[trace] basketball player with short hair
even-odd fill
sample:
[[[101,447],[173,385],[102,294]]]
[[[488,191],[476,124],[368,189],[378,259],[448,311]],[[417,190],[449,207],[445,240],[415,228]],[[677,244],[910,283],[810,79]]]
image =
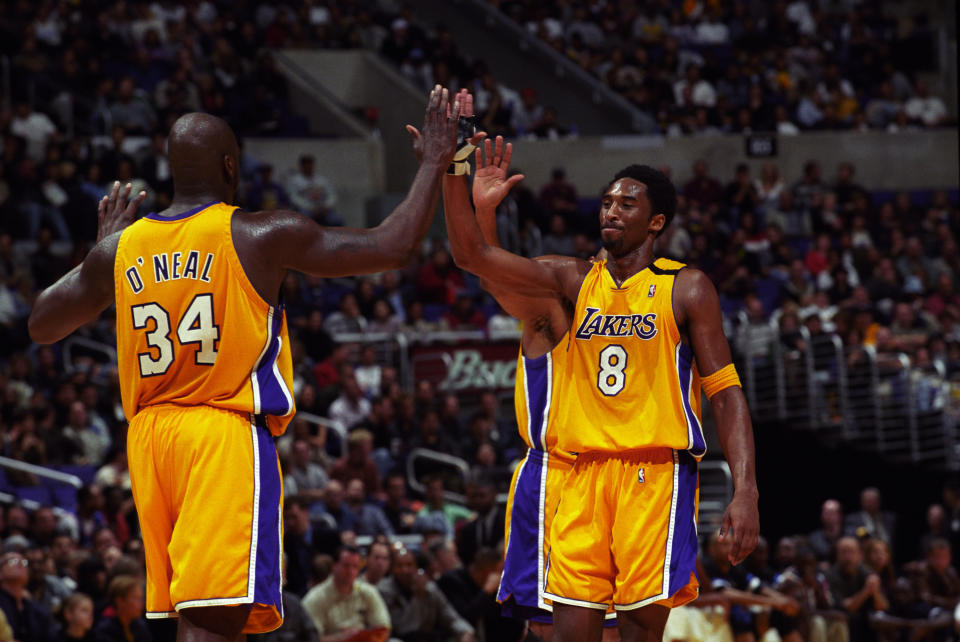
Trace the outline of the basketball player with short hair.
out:
[[[543,592],[551,521],[557,506],[564,476],[572,467],[574,456],[556,449],[555,415],[558,407],[555,393],[564,370],[566,351],[565,337],[572,322],[573,307],[554,297],[521,296],[499,288],[485,279],[482,284],[509,314],[523,322],[523,328],[514,395],[516,416],[521,437],[528,447],[526,455],[514,472],[508,496],[504,567],[497,597],[503,606],[504,616],[528,618],[532,632],[547,642],[553,638],[552,606],[543,600]],[[504,158],[499,165],[492,165],[494,147],[489,140],[485,141],[486,161],[478,160],[472,189],[476,218],[486,243],[497,247],[496,207],[524,175],[507,176],[513,146],[497,136],[496,153]],[[609,635],[605,628],[605,637],[616,635],[615,618],[612,611],[608,619]],[[541,256],[536,261],[546,262],[567,260],[561,256]]]
[[[545,594],[554,606],[554,641],[599,641],[604,611],[614,606],[623,640],[660,640],[670,608],[695,600],[697,467],[706,449],[699,413],[701,383],[713,405],[721,444],[734,476],[735,494],[723,517],[722,537],[732,538],[731,561],[739,564],[755,546],[759,530],[752,430],[749,414],[722,330],[719,303],[714,286],[700,270],[653,256],[654,240],[674,216],[677,193],[668,179],[654,168],[633,165],[619,172],[604,190],[600,212],[601,236],[609,257],[594,264],[574,258],[544,262],[517,256],[487,244],[471,213],[465,180],[452,176],[444,178],[444,201],[451,246],[458,265],[512,295],[553,298],[573,308],[573,318],[564,341],[565,361],[556,400],[557,450],[578,453],[572,470],[566,475],[551,529]],[[501,166],[507,154],[497,147],[489,164]]]
[[[124,409],[129,420],[128,449],[132,487],[141,522],[147,561],[147,617],[180,617],[178,640],[234,640],[239,634],[272,631],[282,623],[281,582],[281,477],[273,437],[282,433],[294,412],[290,348],[280,287],[288,269],[328,277],[385,271],[405,266],[427,231],[439,197],[441,178],[457,151],[457,123],[461,108],[470,115],[472,98],[462,91],[451,106],[448,91],[437,86],[430,94],[422,133],[408,126],[422,161],[406,198],[382,224],[372,229],[324,228],[299,213],[284,211],[246,212],[230,205],[236,194],[239,156],[236,138],[224,120],[198,112],[184,115],[173,124],[168,143],[175,192],[171,207],[130,224],[142,194],[126,206],[130,186],[121,195],[118,184],[100,204],[100,239],[82,263],[39,296],[30,318],[30,337],[43,344],[60,340],[116,302],[119,371]]]

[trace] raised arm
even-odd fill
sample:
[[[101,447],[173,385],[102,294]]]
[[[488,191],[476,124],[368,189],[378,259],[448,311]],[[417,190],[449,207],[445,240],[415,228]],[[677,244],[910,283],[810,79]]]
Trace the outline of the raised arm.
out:
[[[738,565],[756,546],[759,533],[758,496],[755,468],[755,454],[752,425],[745,397],[740,386],[731,386],[718,391],[710,399],[716,419],[719,440],[733,477],[735,493],[723,516],[720,537],[733,537],[729,561]],[[706,275],[699,270],[688,268],[678,274],[674,289],[678,327],[685,328],[691,342],[698,370],[702,376],[712,375],[732,363],[729,346],[722,329],[720,305],[716,290]]]
[[[260,246],[273,253],[274,263],[282,269],[291,269],[317,276],[335,277],[379,272],[406,266],[415,254],[430,225],[438,204],[442,176],[450,164],[457,147],[457,121],[465,101],[472,100],[464,89],[457,95],[451,108],[448,90],[437,85],[430,95],[422,132],[408,126],[408,130],[413,135],[415,152],[422,160],[406,197],[382,223],[370,229],[334,228],[321,227],[311,220],[294,212],[277,211],[260,226],[265,237]]]
[[[141,192],[132,200],[128,200],[132,186],[128,183],[121,192],[119,181],[115,182],[110,194],[102,198],[98,205],[98,238],[96,244],[82,262],[41,293],[34,304],[28,322],[29,335],[35,343],[53,343],[65,337],[81,326],[96,319],[114,300],[114,262],[118,243],[123,229],[130,224],[136,211],[146,196],[146,192]]]
[[[538,297],[551,296],[575,301],[583,277],[590,268],[590,263],[571,257],[561,257],[551,261],[536,261],[519,256],[489,244],[478,226],[469,198],[468,186],[464,177],[446,175],[443,181],[444,210],[452,256],[458,266],[480,277],[493,289],[515,294]],[[479,148],[476,153],[476,181],[483,181],[491,172],[502,171],[504,178],[493,182],[490,188],[503,192],[496,201],[500,201],[515,181],[522,179],[522,174],[506,181],[504,167],[508,166],[513,149],[509,143],[504,147],[499,136],[495,152],[489,141],[484,141],[485,159]]]

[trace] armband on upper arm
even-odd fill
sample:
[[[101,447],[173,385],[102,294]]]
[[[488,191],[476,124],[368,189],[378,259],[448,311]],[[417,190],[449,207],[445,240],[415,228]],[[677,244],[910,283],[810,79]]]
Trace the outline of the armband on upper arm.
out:
[[[701,378],[701,387],[709,399],[719,392],[727,388],[735,386],[742,386],[733,362],[726,366],[707,376]]]

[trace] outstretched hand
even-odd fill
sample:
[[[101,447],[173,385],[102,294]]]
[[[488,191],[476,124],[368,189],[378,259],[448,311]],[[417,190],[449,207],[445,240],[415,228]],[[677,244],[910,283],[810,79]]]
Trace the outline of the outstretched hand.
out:
[[[502,136],[497,136],[494,144],[489,140],[484,141],[482,150],[479,146],[475,152],[476,170],[473,186],[473,195],[475,209],[493,209],[503,200],[512,188],[525,177],[520,173],[507,178],[513,149],[511,143],[504,144]]]
[[[462,89],[455,94],[452,106],[450,105],[448,90],[437,84],[431,92],[427,108],[424,125],[422,131],[409,124],[405,126],[406,131],[410,134],[413,140],[413,151],[418,162],[423,162],[425,158],[429,158],[426,154],[429,134],[434,132],[429,126],[439,127],[437,121],[440,114],[446,113],[446,124],[448,128],[452,123],[452,150],[448,150],[447,165],[452,159],[457,147],[457,124],[460,116],[473,117],[473,97],[466,89]],[[476,146],[487,134],[483,132],[477,132],[468,141]],[[447,130],[441,133],[451,133]]]
[[[719,537],[721,540],[732,539],[732,543],[729,555],[729,561],[734,565],[741,563],[754,549],[757,545],[759,533],[759,514],[756,499],[740,494],[735,493],[733,498],[723,514]]]
[[[133,186],[128,182],[121,191],[120,182],[116,180],[109,194],[103,197],[98,204],[98,229],[97,242],[98,242],[116,232],[123,230],[133,222],[135,214],[147,195],[145,191],[139,192],[133,199],[128,201]]]

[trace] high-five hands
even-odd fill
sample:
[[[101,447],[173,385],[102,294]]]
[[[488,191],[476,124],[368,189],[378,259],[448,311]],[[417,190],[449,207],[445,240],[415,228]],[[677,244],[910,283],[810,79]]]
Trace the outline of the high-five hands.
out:
[[[522,174],[517,174],[511,177],[507,178],[513,150],[512,143],[504,143],[502,136],[497,136],[493,144],[488,140],[483,141],[483,146],[476,149],[475,153],[476,171],[472,188],[474,204],[477,210],[495,208],[516,184],[525,178]]]
[[[475,132],[471,137],[460,140],[458,134],[464,126],[460,125],[466,118],[473,119],[473,98],[466,89],[462,89],[454,95],[452,107],[450,103],[449,90],[437,84],[430,94],[422,131],[411,125],[406,125],[405,129],[409,132],[413,140],[413,149],[418,162],[437,162],[447,167],[467,144],[476,145],[487,135],[482,132]]]

